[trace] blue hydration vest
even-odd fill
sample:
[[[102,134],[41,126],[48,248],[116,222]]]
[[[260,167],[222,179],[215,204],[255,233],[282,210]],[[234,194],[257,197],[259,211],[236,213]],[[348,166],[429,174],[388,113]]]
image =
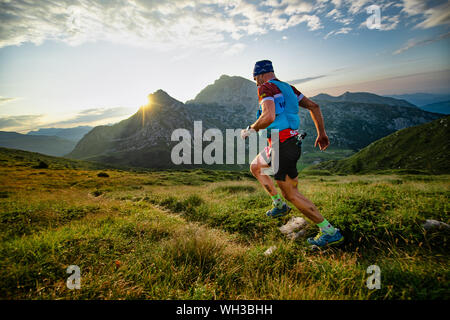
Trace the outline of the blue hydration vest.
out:
[[[276,85],[280,89],[281,93],[274,96],[275,110],[276,117],[274,121],[266,129],[269,138],[271,135],[271,130],[274,129],[281,131],[285,129],[299,130],[300,120],[298,113],[299,112],[298,99],[291,86],[287,83],[279,81],[273,79],[268,81]],[[260,105],[257,115],[257,118],[259,118],[262,112],[262,105]]]

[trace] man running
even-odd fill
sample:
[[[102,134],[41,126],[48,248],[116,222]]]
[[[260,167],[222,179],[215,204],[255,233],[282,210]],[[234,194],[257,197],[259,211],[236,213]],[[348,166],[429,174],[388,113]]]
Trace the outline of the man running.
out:
[[[244,140],[253,132],[267,128],[269,147],[256,156],[250,166],[250,170],[271,197],[273,201],[273,208],[265,214],[272,218],[284,216],[292,210],[283,200],[277,191],[271,177],[262,173],[262,169],[270,167],[274,150],[272,148],[271,129],[279,130],[278,170],[274,176],[284,198],[290,202],[300,211],[317,225],[320,230],[316,237],[307,239],[308,243],[320,247],[342,243],[344,238],[338,229],[332,226],[320,213],[315,205],[298,191],[298,179],[297,162],[301,155],[301,139],[298,132],[300,122],[298,106],[308,109],[316,127],[318,135],[314,145],[319,146],[320,150],[325,150],[329,144],[329,140],[325,130],[322,114],[319,106],[305,96],[293,86],[279,80],[275,76],[272,62],[268,60],[256,61],[253,73],[253,77],[258,87],[259,107],[256,121],[241,132],[241,136]]]

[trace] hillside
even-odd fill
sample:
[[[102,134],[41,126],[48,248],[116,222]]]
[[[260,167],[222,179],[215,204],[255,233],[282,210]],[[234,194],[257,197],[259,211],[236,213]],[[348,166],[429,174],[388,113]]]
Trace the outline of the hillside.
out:
[[[331,146],[358,151],[371,143],[396,131],[405,128],[435,120],[443,115],[426,112],[417,108],[394,106],[380,104],[347,102],[333,102],[316,99],[314,101],[320,105],[324,119],[326,131],[330,139]],[[316,128],[307,110],[301,108],[300,113],[302,126],[310,133],[309,141],[307,137],[306,143],[314,144]]]
[[[439,174],[446,173],[450,173],[450,165],[449,161],[450,157],[450,116],[429,123],[404,129],[394,133],[371,144],[349,158],[337,161],[330,161],[322,163],[312,167],[311,169],[325,169],[335,173],[366,173],[384,170],[399,169],[416,170]]]
[[[111,126],[99,126],[90,131],[67,157],[78,159],[87,159],[96,161],[141,167],[165,168],[173,167],[170,156],[171,150],[178,142],[170,140],[174,129],[183,128],[193,132],[194,121],[203,120],[203,128],[215,128],[227,122],[227,117],[232,119],[230,127],[241,125],[239,115],[231,108],[225,112],[216,104],[208,105],[190,104],[186,105],[170,96],[161,89],[150,95],[151,104],[140,108],[138,112],[129,118]],[[230,117],[230,113],[235,115]]]
[[[37,136],[33,135],[27,135],[14,132],[10,132],[0,131],[0,147],[12,148],[17,149],[28,151],[37,152],[49,155],[56,156],[61,156],[66,154],[73,150],[77,142],[54,136],[47,136],[41,135]]]
[[[255,121],[257,108],[256,86],[254,82],[242,78],[224,75],[203,90],[193,99],[184,104],[169,96],[166,92],[159,90],[150,95],[151,104],[144,107],[131,117],[115,125],[96,127],[87,134],[67,156],[71,158],[98,161],[117,164],[153,168],[166,168],[174,167],[170,157],[171,150],[179,141],[171,141],[172,132],[176,129],[185,128],[193,135],[193,124],[197,119],[202,121],[203,131],[209,128],[219,128],[225,137],[225,130],[243,128]],[[327,159],[342,158],[342,150],[346,150],[345,154],[361,149],[376,140],[400,129],[434,120],[441,115],[426,112],[417,108],[385,105],[372,103],[340,102],[333,102],[317,99],[325,119],[325,124],[331,143],[327,156],[312,147],[316,137],[316,129],[308,111],[304,109],[300,110],[301,124],[301,131],[306,131],[308,135],[303,146],[303,151],[309,155],[303,158],[311,163]],[[210,168],[229,168],[224,165],[214,165]],[[237,164],[235,168],[248,168]]]
[[[380,96],[372,93],[364,92],[346,92],[339,96],[333,96],[326,94],[322,93],[315,96],[310,99],[322,100],[336,102],[348,102],[363,103],[380,104],[392,106],[397,106],[406,107],[417,108],[416,106],[403,99],[399,99],[388,97]]]
[[[430,112],[438,113],[447,115],[450,114],[450,100],[448,101],[437,102],[435,103],[429,104],[419,107],[423,110]]]
[[[53,169],[57,170],[66,169],[79,169],[88,170],[111,169],[113,168],[118,169],[126,169],[126,168],[102,163],[68,159],[60,157],[46,155],[39,153],[14,149],[0,147],[0,164],[4,167],[16,167],[31,168],[35,167],[38,169],[40,163],[42,162],[48,165],[48,169]]]
[[[172,147],[176,145],[179,141],[171,141],[172,132],[176,129],[183,128],[191,132],[192,137],[194,121],[202,120],[203,131],[209,128],[242,128],[253,118],[256,107],[246,109],[241,105],[223,107],[215,103],[199,103],[191,101],[185,104],[171,97],[161,89],[149,95],[152,104],[140,108],[138,112],[129,118],[111,126],[99,126],[90,131],[67,157],[78,159],[87,159],[109,163],[113,163],[143,167],[163,168],[174,167],[171,161],[170,155]]]
[[[73,141],[78,142],[84,135],[90,131],[94,127],[88,126],[80,126],[72,128],[40,128],[39,130],[33,131],[28,132],[27,135],[35,135],[52,136],[56,136],[64,139]]]

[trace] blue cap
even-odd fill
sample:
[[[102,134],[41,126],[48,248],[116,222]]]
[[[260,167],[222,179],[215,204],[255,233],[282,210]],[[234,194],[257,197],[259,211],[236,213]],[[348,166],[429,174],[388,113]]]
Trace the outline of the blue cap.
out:
[[[253,73],[253,77],[256,77],[257,75],[274,71],[272,64],[272,62],[268,60],[263,60],[256,62]]]

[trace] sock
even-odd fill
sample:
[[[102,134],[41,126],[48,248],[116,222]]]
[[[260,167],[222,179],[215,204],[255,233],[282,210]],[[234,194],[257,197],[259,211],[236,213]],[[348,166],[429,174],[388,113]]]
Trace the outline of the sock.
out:
[[[284,203],[284,202],[280,196],[281,195],[277,194],[273,196],[271,196],[271,197],[273,201],[274,206],[280,209],[281,209]]]
[[[329,235],[334,235],[336,231],[336,227],[335,229],[325,218],[322,222],[317,224],[317,225],[322,231],[323,232]]]

